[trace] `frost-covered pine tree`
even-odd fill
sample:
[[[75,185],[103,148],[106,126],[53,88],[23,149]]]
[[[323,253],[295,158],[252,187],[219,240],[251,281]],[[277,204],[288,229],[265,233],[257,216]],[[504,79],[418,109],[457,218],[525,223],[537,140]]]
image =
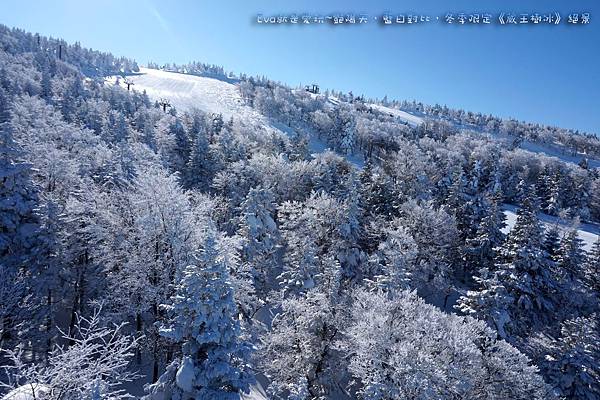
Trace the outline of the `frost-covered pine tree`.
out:
[[[471,308],[470,313],[481,316],[485,315],[485,319],[496,320],[495,315],[502,315],[502,329],[497,328],[501,334],[506,330],[508,336],[525,334],[542,326],[552,319],[552,313],[557,310],[557,292],[558,288],[553,269],[553,264],[543,247],[543,230],[537,216],[535,194],[530,195],[524,199],[515,224],[500,252],[500,257],[493,270],[480,277],[479,288],[466,296],[472,298],[468,302]],[[490,290],[490,287],[500,287],[508,293],[500,297],[510,300],[510,305],[504,301],[498,302],[498,290]]]
[[[559,269],[559,273],[563,275],[565,279],[572,283],[581,280],[584,272],[582,267],[585,263],[585,254],[583,248],[583,240],[578,235],[578,229],[572,229],[562,238],[556,259],[557,266]]]
[[[552,260],[556,260],[558,254],[560,243],[560,232],[556,223],[547,229],[544,235],[543,247],[544,249]]]
[[[584,281],[587,287],[592,293],[596,298],[599,303],[600,301],[600,237],[594,244],[588,255],[586,262],[583,267],[584,267]]]
[[[207,137],[207,133],[203,130],[198,131],[193,133],[190,155],[187,164],[186,182],[189,186],[198,188],[205,191],[208,187],[215,169],[215,165],[212,153],[209,145],[209,141]]]
[[[470,290],[464,295],[459,298],[455,308],[465,314],[484,321],[491,327],[497,331],[499,336],[505,340],[508,336],[506,326],[510,321],[509,309],[514,300],[503,283],[506,279],[507,272],[503,270],[494,271],[484,267],[479,270],[478,274],[472,277],[476,286],[476,290]]]
[[[479,269],[483,268],[492,269],[497,257],[497,252],[506,237],[502,231],[505,226],[505,216],[501,209],[497,196],[483,201],[484,209],[482,213],[484,216],[478,226],[474,237],[467,239],[465,251],[466,273],[475,274]]]
[[[149,399],[200,400],[238,400],[240,392],[248,392],[253,379],[248,370],[247,361],[251,350],[250,345],[239,338],[241,333],[228,272],[219,256],[216,241],[213,233],[209,233],[197,264],[186,267],[170,304],[163,306],[168,316],[166,324],[161,328],[160,333],[180,347],[180,355],[168,368],[163,376],[156,384],[149,386]]]
[[[352,154],[355,145],[356,125],[355,120],[351,119],[344,123],[341,133],[341,137],[339,145],[342,154]]]
[[[252,188],[242,204],[241,226],[239,232],[243,240],[242,261],[249,264],[254,276],[254,284],[259,295],[264,299],[268,292],[274,289],[278,266],[277,252],[280,246],[280,237],[279,230],[275,221],[275,200],[271,190],[259,188]]]
[[[579,317],[567,320],[561,324],[559,333],[556,337],[546,334],[538,334],[529,340],[528,349],[534,356],[534,360],[544,374],[548,382],[554,389],[557,395],[563,398],[589,400],[595,400],[600,399],[600,331],[598,315],[593,313],[587,317]]]
[[[358,176],[354,174],[350,174],[345,184],[346,187],[341,190],[339,196],[345,200],[339,202],[337,217],[334,223],[336,227],[336,232],[331,238],[332,243],[328,252],[334,255],[341,264],[345,278],[354,279],[360,275],[359,267],[363,259],[364,254],[360,248],[359,241],[362,234],[361,220],[363,219],[363,211],[360,205],[360,196],[358,184]]]
[[[37,289],[44,287],[44,275],[48,267],[47,252],[40,208],[39,191],[32,178],[32,165],[22,160],[23,155],[13,140],[11,133],[5,126],[0,125],[0,300],[0,348],[15,338],[17,333],[24,334],[31,329],[34,334],[41,324],[38,308],[45,298],[33,296]]]
[[[315,283],[315,277],[318,273],[318,261],[317,256],[318,250],[315,240],[316,233],[312,230],[313,216],[305,208],[302,203],[296,202],[285,202],[279,206],[278,211],[281,231],[286,244],[286,253],[284,260],[283,271],[278,278],[285,294],[301,292],[314,287]]]
[[[589,300],[590,293],[586,293],[584,286],[585,276],[586,255],[583,249],[583,240],[579,238],[577,229],[570,229],[562,239],[556,255],[556,269],[555,274],[559,286],[558,297],[561,298],[560,303],[560,309],[562,318],[573,318],[579,315],[579,310],[583,309],[585,304],[590,300],[592,301],[591,307],[598,311],[597,306],[594,306],[593,293]]]

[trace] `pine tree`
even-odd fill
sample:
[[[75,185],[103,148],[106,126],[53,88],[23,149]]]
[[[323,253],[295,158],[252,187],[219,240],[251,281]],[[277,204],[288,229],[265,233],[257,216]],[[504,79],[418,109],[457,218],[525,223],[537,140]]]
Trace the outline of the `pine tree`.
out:
[[[312,217],[302,204],[298,202],[285,202],[279,206],[278,211],[281,231],[286,245],[286,252],[284,259],[283,271],[278,278],[285,293],[302,292],[315,286],[315,277],[318,273],[318,250],[315,240],[315,234],[312,229]]]
[[[513,328],[517,329],[527,329],[546,321],[557,308],[556,299],[557,283],[552,272],[552,263],[548,255],[544,250],[542,241],[543,235],[543,229],[537,217],[537,202],[535,196],[535,190],[531,190],[529,195],[523,200],[523,205],[519,211],[515,225],[509,234],[507,241],[501,252],[502,262],[495,267],[507,271],[506,279],[504,283],[514,300],[511,311],[511,317],[514,321]]]
[[[161,392],[168,398],[184,400],[200,399],[213,400],[239,399],[239,392],[249,393],[249,386],[253,380],[247,369],[247,363],[250,352],[250,345],[242,340],[232,289],[229,282],[229,274],[219,256],[213,234],[209,233],[198,261],[198,265],[191,265],[185,268],[171,303],[163,306],[168,315],[168,321],[160,330],[160,334],[180,346],[181,354],[166,371],[167,377],[173,378],[171,371],[176,367],[177,371],[174,375],[174,381],[168,382],[160,378],[158,384],[150,386],[151,398]]]
[[[5,89],[0,84],[0,129],[2,129],[2,124],[4,124],[9,118],[9,95]],[[1,71],[0,69],[0,73],[1,75]]]
[[[567,320],[561,324],[559,334],[555,337],[544,334],[539,334],[530,339],[528,345],[528,350],[533,356],[533,361],[539,366],[547,381],[552,386],[560,398],[590,400],[600,399],[600,330],[597,313],[586,317],[579,317]]]
[[[279,230],[274,219],[276,210],[274,197],[271,191],[267,189],[258,189],[252,188],[242,204],[242,219],[239,233],[243,240],[242,261],[249,264],[254,277],[254,284],[260,297],[264,299],[269,291],[273,289],[278,265],[277,253],[281,245]]]
[[[537,197],[539,200],[541,209],[546,210],[548,209],[551,197],[551,192],[553,185],[552,179],[551,172],[547,164],[540,173],[536,182],[536,186]]]
[[[499,248],[505,240],[505,236],[502,230],[505,226],[505,216],[498,202],[498,197],[493,196],[491,199],[484,199],[483,204],[482,213],[484,216],[477,228],[475,235],[471,238],[467,239],[465,255],[466,267],[466,273],[474,274],[481,268],[492,270],[498,254],[497,253]]]
[[[585,255],[583,249],[583,240],[579,238],[577,229],[571,229],[564,237],[561,241],[557,256],[557,266],[564,277],[570,284],[583,278],[583,266],[585,262]]]
[[[515,203],[521,205],[524,200],[528,195],[528,194],[531,189],[527,183],[526,178],[528,171],[526,170],[519,175],[525,178],[520,179],[515,189],[516,193],[515,199]]]
[[[449,212],[456,218],[457,226],[463,239],[465,239],[470,236],[473,226],[474,212],[476,207],[473,203],[473,200],[467,194],[467,182],[462,167],[458,167],[453,174],[451,183],[448,189],[448,193],[445,199],[444,204]]]
[[[543,246],[544,249],[552,260],[556,260],[558,254],[560,243],[560,232],[556,223],[546,230],[544,237]]]
[[[394,204],[392,192],[390,188],[390,180],[383,170],[373,166],[372,161],[368,161],[360,175],[360,206],[368,215],[382,215],[390,220],[393,216],[397,216],[397,209],[394,208]]]
[[[224,120],[223,119],[223,115],[219,113],[220,114],[212,114],[211,117],[209,132],[209,135],[211,142],[215,136],[219,135],[225,126]]]
[[[514,300],[503,283],[507,278],[507,272],[503,270],[494,271],[483,267],[473,278],[476,284],[476,290],[467,291],[466,295],[460,297],[455,308],[465,314],[484,321],[491,327],[497,331],[499,336],[504,339],[508,339],[507,326],[511,319],[509,312],[511,305]]]
[[[517,335],[523,335],[549,323],[557,309],[559,300],[557,294],[559,287],[553,271],[553,263],[543,248],[542,237],[542,228],[537,216],[534,190],[523,201],[523,207],[519,210],[516,223],[500,250],[498,260],[492,270],[484,269],[476,279],[478,286],[476,290],[470,292],[459,301],[459,308],[465,312],[494,323],[490,325],[496,328],[502,337],[510,339]]]
[[[561,171],[557,171],[551,180],[549,190],[549,198],[547,203],[546,210],[550,215],[557,215],[561,209],[561,202],[562,198],[561,194],[562,188],[562,178],[560,172]]]
[[[52,88],[51,75],[48,67],[44,68],[43,68],[42,72],[41,89],[42,87],[41,97],[45,99],[47,101],[51,101],[52,99],[53,93]]]
[[[595,295],[598,302],[600,302],[600,237],[594,244],[588,255],[586,262],[584,266],[584,281],[588,289]]]
[[[215,165],[211,149],[210,149],[208,140],[204,131],[198,131],[193,138],[189,159],[187,165],[186,183],[191,187],[195,187],[201,190],[207,190],[212,179],[215,169]]]
[[[38,296],[36,290],[44,286],[44,278],[49,266],[48,254],[50,250],[45,239],[46,233],[43,228],[43,217],[40,206],[39,191],[32,178],[32,165],[21,160],[23,155],[12,138],[11,131],[0,125],[0,227],[0,309],[0,347],[15,339],[15,333],[26,335],[35,334],[43,320],[40,314],[40,308],[46,296]]]

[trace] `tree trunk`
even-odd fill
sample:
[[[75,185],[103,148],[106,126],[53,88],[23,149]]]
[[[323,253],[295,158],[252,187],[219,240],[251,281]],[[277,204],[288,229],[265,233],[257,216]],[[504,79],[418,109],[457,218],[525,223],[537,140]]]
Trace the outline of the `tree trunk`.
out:
[[[141,314],[138,312],[136,315],[136,336],[139,337],[142,330],[142,321]],[[139,347],[140,346],[136,346],[136,360],[138,365],[141,365],[141,351]]]
[[[52,339],[51,335],[53,318],[52,317],[53,310],[52,309],[52,290],[48,288],[47,299],[47,303],[48,313],[46,321],[46,336],[47,334],[46,343],[46,359],[48,359],[49,355],[52,350]]]

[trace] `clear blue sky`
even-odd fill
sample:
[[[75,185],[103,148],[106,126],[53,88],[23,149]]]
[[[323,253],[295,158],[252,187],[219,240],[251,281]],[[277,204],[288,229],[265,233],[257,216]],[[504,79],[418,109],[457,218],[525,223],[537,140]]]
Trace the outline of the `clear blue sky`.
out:
[[[131,0],[125,1],[109,0],[90,2],[75,0],[32,1],[0,0],[0,23],[72,41],[79,41],[85,46],[131,57],[144,64],[148,61],[182,63],[195,60],[222,65],[227,70],[263,75],[290,84],[317,82],[322,86],[369,96],[419,100],[431,104],[437,103],[507,117],[600,133],[600,5],[597,0],[496,0],[346,1],[304,0],[295,2],[282,0],[191,0],[183,1]],[[448,12],[546,12],[555,10],[563,13],[588,11],[593,19],[589,26],[485,27],[457,27],[438,24],[416,27],[383,27],[373,23],[368,26],[346,27],[263,27],[253,23],[256,14],[353,12],[374,14],[415,12],[441,16]]]

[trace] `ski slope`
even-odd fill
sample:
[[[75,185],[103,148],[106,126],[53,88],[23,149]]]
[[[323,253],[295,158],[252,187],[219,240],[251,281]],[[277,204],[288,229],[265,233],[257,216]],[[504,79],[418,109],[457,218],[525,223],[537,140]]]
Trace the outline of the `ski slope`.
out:
[[[586,251],[590,251],[593,245],[598,239],[600,232],[600,227],[595,224],[588,224],[584,223],[579,225],[578,230],[578,236],[583,242],[583,247]],[[502,231],[506,234],[510,232],[516,223],[518,209],[519,208],[513,205],[505,204],[503,206],[506,219],[506,226]],[[557,225],[561,233],[565,233],[569,230],[569,226],[567,226],[556,217],[541,213],[539,213],[538,218],[547,229],[551,226]]]
[[[294,133],[292,129],[266,117],[251,107],[245,104],[236,85],[230,82],[210,77],[203,77],[147,68],[140,68],[140,73],[128,76],[128,80],[134,83],[133,89],[139,91],[146,91],[151,100],[167,99],[173,107],[181,111],[188,111],[195,108],[208,113],[221,113],[225,119],[233,118],[238,121],[266,132],[287,135]],[[319,153],[328,149],[327,145],[311,134],[309,143],[310,153]],[[364,163],[362,157],[354,155],[346,155],[347,160],[361,169]],[[120,86],[125,87],[122,77],[113,76],[106,79],[106,84],[114,85],[119,78]],[[332,97],[336,101],[340,101]]]
[[[579,164],[583,158],[587,158],[589,168],[600,168],[600,160],[589,158],[583,154],[573,154],[572,152],[568,152],[565,148],[557,145],[547,144],[544,145],[532,142],[528,140],[525,140],[521,143],[520,148],[533,153],[543,154],[549,157],[555,157],[567,163]]]
[[[401,110],[380,105],[376,104],[369,105],[374,109],[382,113],[386,113],[403,121],[414,127],[422,124],[424,120],[422,118]]]
[[[226,120],[232,117],[247,124],[261,126],[267,128],[271,127],[266,117],[244,103],[237,86],[233,83],[218,79],[198,76],[147,68],[140,68],[140,73],[128,76],[127,79],[133,82],[133,89],[141,92],[145,90],[149,97],[153,100],[167,99],[173,107],[181,111],[188,111],[195,108],[208,113],[221,113]],[[114,76],[107,79],[107,84],[115,84],[118,77]],[[121,80],[121,86],[125,86]]]

